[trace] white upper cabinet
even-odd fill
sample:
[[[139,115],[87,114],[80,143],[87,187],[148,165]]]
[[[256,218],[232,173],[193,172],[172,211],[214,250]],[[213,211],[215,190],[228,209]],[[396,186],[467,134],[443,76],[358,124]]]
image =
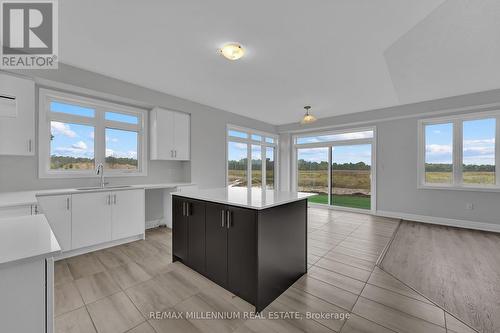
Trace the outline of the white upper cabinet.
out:
[[[150,160],[179,160],[181,161],[190,160],[190,116],[187,114],[159,108],[155,108],[151,111],[150,118]]]
[[[24,155],[29,156],[34,155],[35,115],[35,86],[33,81],[4,74],[0,74],[0,155]]]

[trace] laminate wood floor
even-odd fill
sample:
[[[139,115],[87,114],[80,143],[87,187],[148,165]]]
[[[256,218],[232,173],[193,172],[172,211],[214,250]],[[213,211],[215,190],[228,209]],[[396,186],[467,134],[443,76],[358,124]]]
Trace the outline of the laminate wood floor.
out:
[[[68,332],[108,333],[233,332],[241,333],[254,332],[340,332],[344,333],[365,332],[426,332],[470,332],[468,328],[420,295],[374,265],[396,229],[399,221],[367,215],[313,208],[309,212],[308,239],[308,273],[300,279],[263,311],[260,317],[252,316],[254,307],[180,263],[171,263],[171,230],[164,228],[147,231],[147,239],[56,262],[55,267],[55,324],[57,333]],[[188,317],[188,313],[200,315],[213,312],[226,314],[227,318]],[[151,312],[163,312],[159,318],[151,317]]]
[[[381,268],[439,305],[447,311],[479,331],[486,333],[500,333],[500,234],[405,221],[400,226],[394,238],[381,263]],[[449,328],[454,327],[456,320],[450,315],[446,320]]]

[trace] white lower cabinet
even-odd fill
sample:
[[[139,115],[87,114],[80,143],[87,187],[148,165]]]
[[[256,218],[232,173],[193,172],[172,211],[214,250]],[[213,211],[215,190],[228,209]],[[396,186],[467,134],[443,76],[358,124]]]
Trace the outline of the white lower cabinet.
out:
[[[39,259],[39,260],[20,263],[13,265],[9,265],[0,268],[0,309],[0,331],[12,333],[41,333],[52,332],[52,328],[50,325],[47,311],[51,313],[52,295],[52,289],[48,290],[50,284],[46,285],[47,279],[49,274],[53,274],[53,266],[46,266],[46,259]]]
[[[144,190],[138,190],[116,191],[112,193],[112,240],[120,239],[144,233],[145,227],[145,194]]]
[[[41,210],[45,215],[63,251],[74,250],[143,234],[145,230],[145,193],[143,189],[82,193],[67,195],[41,196],[37,197]]]
[[[46,217],[58,241],[62,251],[67,251],[72,249],[71,239],[72,235],[71,226],[72,222],[71,203],[71,195],[57,195],[55,196],[41,196],[37,198],[41,211]]]
[[[72,248],[75,249],[94,245],[106,242],[111,240],[111,192],[95,192],[91,193],[72,194]]]

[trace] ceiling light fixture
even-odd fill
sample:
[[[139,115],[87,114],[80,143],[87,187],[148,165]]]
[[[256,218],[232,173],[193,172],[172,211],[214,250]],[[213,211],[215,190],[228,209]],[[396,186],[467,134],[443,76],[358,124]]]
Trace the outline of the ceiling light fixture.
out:
[[[310,114],[309,110],[311,109],[311,106],[304,106],[304,108],[306,111],[306,112],[302,120],[301,119],[301,124],[307,124],[315,122],[317,119],[317,118]]]
[[[240,44],[234,43],[228,43],[221,48],[220,47],[219,52],[226,58],[230,60],[237,60],[241,58],[244,54],[245,52],[243,48]]]

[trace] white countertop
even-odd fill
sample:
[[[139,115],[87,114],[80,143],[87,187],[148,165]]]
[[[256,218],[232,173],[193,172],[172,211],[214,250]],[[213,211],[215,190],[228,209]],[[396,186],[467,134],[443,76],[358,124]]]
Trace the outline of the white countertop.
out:
[[[259,210],[268,208],[304,199],[316,194],[297,192],[291,192],[268,190],[263,190],[256,188],[249,189],[245,187],[227,187],[225,188],[195,190],[184,190],[180,192],[175,192],[171,194],[174,195],[213,202],[247,208]]]
[[[44,215],[31,215],[27,216],[0,219],[0,266],[6,264],[23,260],[33,260],[33,259],[50,257],[57,253],[61,250],[59,245]]]
[[[36,196],[53,195],[73,194],[80,193],[85,193],[101,191],[123,190],[132,189],[154,189],[171,188],[194,185],[193,183],[180,182],[176,183],[168,183],[146,184],[131,185],[126,187],[116,188],[109,188],[89,190],[78,190],[74,188],[39,190],[8,192],[0,192],[0,208],[5,207],[9,207],[29,205],[37,203]]]

